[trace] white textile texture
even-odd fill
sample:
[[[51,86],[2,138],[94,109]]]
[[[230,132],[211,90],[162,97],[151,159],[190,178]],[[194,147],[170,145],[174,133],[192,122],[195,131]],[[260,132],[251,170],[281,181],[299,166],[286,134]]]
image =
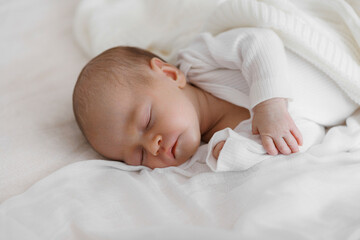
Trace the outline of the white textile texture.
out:
[[[360,104],[360,19],[357,13],[359,4],[355,1],[331,0],[253,0],[197,1],[194,6],[194,1],[167,1],[161,0],[147,1],[143,0],[131,1],[116,1],[92,0],[82,2],[77,12],[74,29],[77,41],[87,54],[92,57],[109,48],[118,45],[130,45],[140,47],[155,52],[171,62],[175,60],[177,51],[187,45],[199,32],[206,31],[216,34],[238,27],[259,27],[273,29],[284,42],[285,46],[312,63],[331,77],[349,96],[355,102]]]
[[[338,240],[343,239],[355,240],[360,238],[360,158],[360,111],[349,118],[346,125],[332,128],[326,135],[325,141],[311,148],[306,152],[288,156],[280,155],[272,158],[268,158],[245,171],[212,172],[204,161],[207,151],[207,145],[202,146],[192,160],[183,166],[151,170],[141,167],[132,167],[119,162],[96,160],[84,161],[69,165],[41,180],[24,193],[8,200],[0,205],[0,239],[120,239],[144,239],[144,235],[149,239],[194,239],[198,237],[209,239],[276,239],[280,240],[297,239],[305,240],[316,239]]]
[[[0,2],[0,11],[5,20],[0,22],[2,27],[0,101],[0,239],[12,240],[23,239],[38,240],[61,239],[165,239],[218,239],[337,240],[359,240],[360,236],[360,116],[359,110],[346,120],[345,124],[328,129],[323,139],[306,151],[288,156],[281,155],[251,162],[251,158],[246,159],[248,164],[245,168],[233,170],[237,163],[242,164],[243,157],[231,159],[232,169],[225,169],[226,161],[221,167],[227,171],[214,172],[206,161],[209,145],[202,145],[192,159],[179,167],[151,170],[144,167],[132,167],[118,162],[106,161],[92,150],[76,125],[71,108],[71,93],[78,73],[89,58],[82,56],[72,38],[71,29],[76,1],[15,0]],[[172,62],[179,48],[187,45],[203,28],[204,23],[213,11],[222,12],[216,1],[114,0],[87,0],[81,2],[76,14],[74,30],[78,42],[89,55],[93,56],[106,48],[119,44],[132,44],[153,50]],[[330,7],[338,6],[339,12],[335,19],[343,20],[339,26],[347,34],[344,49],[358,44],[358,38],[353,37],[358,23],[353,13],[359,11],[359,0],[341,1],[329,0],[295,1],[290,0],[254,1],[270,4],[283,3],[284,8],[277,10],[308,18],[312,13],[321,12],[326,15]],[[355,66],[358,62],[358,50],[344,54],[348,66]],[[302,7],[308,8],[310,15],[297,15],[292,3],[303,3]],[[254,140],[247,149],[249,155],[263,153]],[[332,72],[342,80],[351,79],[340,75],[341,71]],[[320,11],[323,3],[330,5],[324,11]],[[349,94],[356,95],[356,83],[353,94],[344,84]],[[323,21],[318,21],[314,26],[324,26]],[[334,38],[334,43],[340,43],[342,39]],[[326,72],[329,63],[322,65]],[[229,11],[225,16],[234,17]],[[309,6],[309,1],[318,4]],[[222,1],[227,4],[234,1]]]

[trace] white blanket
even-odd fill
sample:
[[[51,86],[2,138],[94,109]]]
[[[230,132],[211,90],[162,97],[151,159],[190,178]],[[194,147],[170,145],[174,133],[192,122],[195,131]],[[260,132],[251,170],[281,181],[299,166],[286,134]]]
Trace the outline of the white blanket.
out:
[[[235,27],[246,27],[251,26],[267,28],[274,30],[283,41],[285,46],[309,61],[331,77],[344,92],[348,94],[351,99],[360,105],[360,19],[354,10],[355,5],[350,5],[342,0],[229,0],[223,4],[211,15],[206,23],[206,30],[216,34]]]
[[[215,34],[237,27],[260,27],[269,28],[275,31],[283,41],[285,46],[311,62],[330,76],[349,96],[354,101],[360,105],[360,19],[356,12],[360,7],[360,2],[339,0],[228,0],[217,6],[215,1],[198,0],[195,5],[193,1],[186,0],[173,2],[162,0],[148,1],[144,0],[130,1],[92,1],[98,4],[88,4],[86,0],[80,8],[75,24],[75,33],[79,43],[89,55],[93,56],[114,45],[132,45],[147,49],[156,53],[172,62],[176,56],[177,50],[187,45],[195,35],[201,31],[208,31]]]
[[[79,71],[88,60],[76,44],[72,31],[75,9],[80,1],[74,0],[53,1],[43,0],[16,0],[12,1],[0,1],[0,37],[1,41],[0,48],[0,151],[0,203],[12,196],[22,193],[34,183],[58,169],[71,163],[91,158],[100,158],[86,143],[76,125],[72,110],[71,97],[74,84]]]
[[[204,162],[207,152],[207,145],[203,145],[191,161],[180,167],[150,170],[140,167],[133,167],[117,162],[98,160],[84,161],[67,166],[40,181],[23,194],[5,201],[0,207],[0,239],[145,239],[223,239],[301,239],[354,240],[360,237],[360,110],[355,115],[347,120],[347,125],[335,127],[329,130],[323,143],[315,146],[305,153],[294,154],[290,156],[280,155],[266,160],[245,171],[218,173],[213,173]]]
[[[41,0],[18,0],[0,4],[7,12],[8,25],[2,22],[7,28],[1,34],[9,32],[2,47],[2,55],[7,57],[1,63],[4,78],[1,82],[0,169],[0,201],[5,200],[0,206],[0,239],[212,239],[345,239],[354,240],[360,238],[360,111],[347,119],[346,125],[333,127],[327,133],[323,141],[305,153],[269,158],[246,171],[213,173],[204,162],[207,145],[202,146],[196,155],[180,168],[158,169],[151,171],[142,167],[130,167],[118,162],[103,161],[85,142],[74,121],[71,110],[71,91],[77,74],[85,60],[72,43],[70,29],[74,4],[72,0],[57,2]],[[150,41],[153,47],[170,60],[176,51],[173,41],[186,30],[191,34],[202,29],[198,21],[188,28],[175,28],[170,23],[159,30],[163,35],[153,34],[150,28],[160,22],[139,20],[136,24],[129,17],[144,2],[132,0],[111,1],[99,0],[82,1],[76,17],[91,25],[92,36],[101,35],[101,27],[116,13],[119,20],[129,9],[126,20],[139,28],[131,34],[136,37],[144,28],[148,28],[147,35],[138,39]],[[212,0],[206,11],[197,15],[192,12],[191,1],[175,1],[177,8],[168,11],[169,15],[162,15],[171,5],[160,5],[154,0],[152,15],[164,20],[170,18],[174,12],[187,15],[185,21],[190,26],[192,15],[204,19],[217,6]],[[17,10],[28,24],[20,24],[15,28],[10,24],[18,20],[11,10]],[[121,43],[122,38],[114,39],[113,30],[101,39]],[[64,165],[85,159],[90,160],[71,164],[51,174],[50,173]],[[167,46],[168,51],[160,52],[162,46]],[[159,45],[157,40],[162,39],[165,45]],[[185,39],[175,43],[185,44]],[[83,35],[89,29],[83,28]],[[35,182],[29,190],[23,191]],[[88,46],[94,46],[91,40]],[[355,5],[360,2],[350,1]]]

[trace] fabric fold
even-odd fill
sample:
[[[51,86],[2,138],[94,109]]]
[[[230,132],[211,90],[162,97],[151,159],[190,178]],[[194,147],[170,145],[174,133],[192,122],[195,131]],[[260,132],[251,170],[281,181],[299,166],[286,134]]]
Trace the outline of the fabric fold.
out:
[[[255,141],[246,137],[245,137],[229,128],[227,128],[214,134],[208,145],[208,154],[206,158],[206,162],[212,171],[216,172],[231,171],[242,171],[246,170],[263,161],[272,156],[266,154],[266,152],[262,145]],[[212,154],[212,151],[217,143],[221,141],[225,141],[224,145],[217,160],[216,160]]]
[[[332,0],[326,1],[311,1],[311,5],[309,1],[291,0],[284,1],[260,0],[229,0],[220,5],[208,20],[205,26],[205,30],[209,31],[215,35],[232,28],[245,27],[259,27],[273,29],[283,41],[285,46],[301,56],[316,66],[330,76],[343,90],[356,103],[360,104],[360,48],[359,44],[360,24],[360,19],[345,1]],[[315,6],[322,11],[323,17],[319,14],[314,18],[311,6]],[[325,19],[337,19],[336,24]]]

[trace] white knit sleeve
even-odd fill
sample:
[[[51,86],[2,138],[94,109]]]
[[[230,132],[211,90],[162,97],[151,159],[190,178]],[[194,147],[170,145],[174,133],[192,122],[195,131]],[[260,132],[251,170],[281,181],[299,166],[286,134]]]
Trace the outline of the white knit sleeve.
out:
[[[231,128],[227,128],[222,130],[215,133],[210,141],[208,145],[208,154],[206,158],[206,163],[210,168],[213,172],[236,171],[243,171],[248,169],[271,156],[266,154],[266,151],[260,143],[235,132]],[[220,152],[218,159],[216,160],[212,154],[212,151],[217,143],[226,140],[225,144]]]
[[[208,73],[216,69],[221,69],[240,70],[249,87],[249,108],[252,108],[261,102],[274,97],[291,98],[291,86],[287,78],[287,63],[285,50],[282,42],[278,36],[271,30],[259,28],[236,28],[213,37],[210,33],[203,33],[187,48],[179,52],[179,58],[178,63],[181,67],[180,69],[187,74],[189,73],[198,75]],[[221,81],[220,77],[217,81]]]
[[[268,155],[261,142],[259,135],[252,135],[251,130],[251,119],[243,121],[237,128],[237,131],[227,128],[217,132],[213,135],[208,144],[207,155],[205,160],[210,169],[215,172],[236,171],[244,171],[251,168],[257,164],[265,160],[274,160],[287,156],[281,154],[274,156]],[[304,142],[303,146],[299,146],[299,152],[304,152],[316,145],[322,142],[325,135],[325,128],[322,126],[312,121],[302,118],[295,118],[294,120],[299,129],[302,133]],[[222,141],[226,141],[217,159],[215,159],[212,153],[215,146]],[[314,148],[312,152],[317,154],[318,149]]]

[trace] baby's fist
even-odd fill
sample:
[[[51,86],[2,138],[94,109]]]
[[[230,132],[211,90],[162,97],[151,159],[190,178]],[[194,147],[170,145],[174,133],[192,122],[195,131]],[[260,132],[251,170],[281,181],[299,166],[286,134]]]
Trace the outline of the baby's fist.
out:
[[[218,159],[220,152],[222,149],[225,143],[225,141],[219,141],[221,142],[217,143],[213,149],[212,153],[215,159]]]

